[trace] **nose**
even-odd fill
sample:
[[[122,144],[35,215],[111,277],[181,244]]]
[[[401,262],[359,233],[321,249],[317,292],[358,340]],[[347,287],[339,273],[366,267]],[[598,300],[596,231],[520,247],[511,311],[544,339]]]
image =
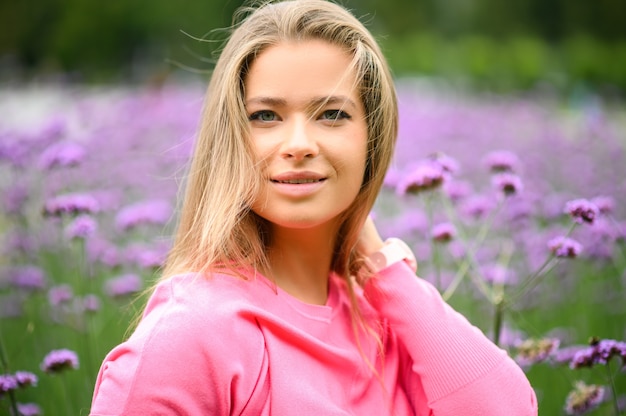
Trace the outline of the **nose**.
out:
[[[298,160],[302,160],[306,158],[313,158],[319,154],[319,149],[314,130],[311,121],[303,117],[295,119],[290,122],[285,130],[285,134],[281,146],[281,153],[282,157]]]

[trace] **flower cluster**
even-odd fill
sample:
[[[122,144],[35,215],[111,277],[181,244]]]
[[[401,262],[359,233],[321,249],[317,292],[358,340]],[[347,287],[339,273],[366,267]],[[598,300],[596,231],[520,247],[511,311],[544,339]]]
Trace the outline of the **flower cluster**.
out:
[[[110,297],[117,298],[127,296],[137,292],[142,289],[142,279],[137,274],[125,274],[109,279],[105,285],[105,291]]]
[[[397,190],[398,194],[413,194],[437,188],[443,184],[446,176],[444,170],[441,165],[434,163],[423,163],[407,174],[400,180],[397,186]]]
[[[14,287],[27,291],[38,291],[44,289],[46,282],[46,274],[41,268],[31,265],[22,265],[24,266],[15,267],[8,270],[9,280]]]
[[[62,284],[51,287],[48,292],[48,300],[51,306],[58,306],[67,303],[72,300],[74,295],[73,290],[71,286],[67,284]]]
[[[586,223],[593,224],[600,212],[598,208],[595,204],[590,201],[586,199],[575,199],[567,202],[565,208],[565,212],[571,216],[575,222],[581,224]]]
[[[570,368],[574,369],[586,367],[592,367],[595,365],[605,365],[614,357],[620,357],[622,362],[622,366],[626,365],[626,342],[618,341],[610,339],[604,339],[600,340],[595,338],[590,341],[590,346],[577,352],[572,359],[570,363]]]
[[[544,361],[559,348],[560,340],[555,338],[541,338],[539,339],[528,339],[521,342],[517,347],[517,354],[515,358],[516,362],[521,366],[524,367],[539,363]]]
[[[6,393],[14,390],[18,388],[18,383],[14,375],[6,374],[4,375],[0,375],[0,397],[1,397]]]
[[[4,394],[19,388],[24,388],[37,385],[38,379],[36,375],[32,373],[24,371],[19,371],[14,374],[6,374],[0,375],[0,398]]]
[[[125,207],[116,215],[116,224],[119,229],[124,230],[128,230],[143,224],[150,224],[161,225],[167,222],[170,218],[172,214],[172,208],[169,202],[162,200],[151,200],[139,202]]]
[[[73,351],[67,349],[51,350],[44,358],[43,362],[41,364],[41,369],[47,373],[59,373],[65,370],[73,369],[77,369],[79,365],[78,355]]]
[[[580,381],[575,384],[575,388],[568,395],[566,399],[565,411],[569,415],[582,415],[597,407],[604,400],[605,391],[604,387],[596,385],[588,385],[581,381]]]
[[[67,194],[59,195],[46,201],[43,211],[44,215],[51,216],[60,216],[64,214],[74,215],[83,213],[86,214],[91,214],[96,213],[100,210],[100,205],[96,198],[88,194],[70,193],[72,194]]]
[[[548,247],[551,252],[557,257],[568,258],[573,258],[578,257],[582,250],[582,245],[576,241],[572,239],[565,237],[560,236],[550,240],[548,243]]]
[[[518,194],[523,190],[523,184],[520,177],[514,174],[508,173],[498,173],[492,177],[492,184],[497,191],[501,192],[505,196],[510,196]]]
[[[33,403],[18,403],[17,405],[17,409],[20,415],[23,416],[38,416],[43,414],[41,409],[37,404]]]
[[[19,371],[15,373],[15,378],[19,387],[25,387],[36,386],[38,381],[38,379],[36,375],[30,372],[23,371]]]
[[[39,160],[40,167],[45,170],[49,170],[54,168],[69,167],[77,166],[82,162],[86,155],[86,151],[84,147],[78,143],[68,142],[58,142],[47,148],[42,154]]]
[[[495,172],[513,172],[518,170],[520,163],[518,156],[514,153],[510,151],[506,150],[497,150],[491,152],[486,155],[484,159],[484,163],[490,171]]]
[[[65,234],[67,238],[71,240],[76,239],[85,239],[91,236],[96,232],[97,228],[97,223],[93,217],[86,215],[82,215],[77,217],[71,222],[67,226],[65,230]]]
[[[453,224],[448,222],[444,222],[446,223],[441,223],[434,226],[431,233],[433,240],[439,242],[448,242],[455,238],[457,233],[456,229]]]

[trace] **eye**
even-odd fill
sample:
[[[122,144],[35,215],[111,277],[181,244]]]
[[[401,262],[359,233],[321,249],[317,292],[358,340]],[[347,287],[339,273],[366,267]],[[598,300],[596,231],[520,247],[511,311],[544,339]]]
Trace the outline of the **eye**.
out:
[[[276,113],[272,111],[268,110],[263,110],[252,113],[249,117],[249,120],[252,121],[270,122],[278,120],[278,117]]]
[[[327,110],[322,113],[322,114],[321,118],[327,120],[334,121],[338,121],[344,119],[350,119],[351,117],[349,114],[341,110]]]

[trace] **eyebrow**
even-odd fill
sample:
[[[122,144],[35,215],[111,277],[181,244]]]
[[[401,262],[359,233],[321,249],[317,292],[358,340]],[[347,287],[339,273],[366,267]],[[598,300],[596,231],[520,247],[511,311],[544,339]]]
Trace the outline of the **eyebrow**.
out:
[[[305,106],[312,109],[321,107],[326,105],[339,104],[349,106],[354,109],[358,108],[355,102],[347,96],[342,95],[322,96],[312,98]],[[258,96],[245,101],[246,106],[253,104],[259,104],[277,107],[283,107],[288,105],[288,101],[282,98],[267,96]]]

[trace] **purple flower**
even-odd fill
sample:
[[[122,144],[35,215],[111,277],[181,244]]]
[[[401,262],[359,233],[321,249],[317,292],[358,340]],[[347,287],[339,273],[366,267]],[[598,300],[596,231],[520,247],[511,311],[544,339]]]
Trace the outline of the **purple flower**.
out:
[[[576,241],[572,239],[565,237],[561,236],[551,239],[548,243],[548,247],[553,254],[557,257],[566,258],[575,258],[579,255],[582,250],[582,245]]]
[[[591,199],[591,203],[598,207],[598,211],[600,211],[600,214],[611,214],[615,209],[615,199],[609,196],[597,196]]]
[[[160,268],[164,265],[167,254],[157,250],[144,250],[136,254],[135,260],[140,267],[146,269]]]
[[[583,381],[579,381],[575,384],[575,388],[568,395],[566,399],[565,411],[566,411],[568,415],[581,415],[593,409],[603,402],[605,392],[604,387],[595,385],[586,385]]]
[[[65,284],[55,286],[51,287],[48,292],[48,297],[49,303],[53,306],[58,306],[65,303],[69,302],[73,297],[73,290],[69,285]]]
[[[134,274],[126,274],[113,278],[109,279],[105,284],[105,292],[110,296],[114,298],[127,296],[137,292],[141,290],[142,284],[142,280],[138,275]]]
[[[459,169],[459,165],[456,159],[453,158],[446,154],[441,152],[437,152],[429,156],[428,159],[436,166],[438,165],[444,172],[449,173],[456,173]]]
[[[66,119],[60,116],[53,116],[45,122],[41,128],[37,133],[41,141],[47,143],[58,140],[61,136],[65,135],[68,129],[68,123]]]
[[[21,416],[38,416],[42,414],[41,408],[36,404],[34,403],[17,403],[17,409]]]
[[[20,184],[14,184],[4,191],[3,201],[5,212],[9,214],[18,214],[23,213],[25,206],[29,196],[29,189],[24,186]]]
[[[22,167],[27,165],[28,157],[30,153],[30,143],[27,142],[26,138],[20,137],[11,137],[14,141],[10,143],[6,141],[11,135],[5,133],[5,134],[0,135],[0,161],[5,160],[15,167]]]
[[[453,224],[448,222],[444,222],[446,223],[441,223],[434,226],[432,230],[431,235],[434,241],[441,242],[448,242],[452,240],[457,235],[456,229]]]
[[[46,201],[43,211],[44,215],[51,216],[60,216],[64,214],[68,214],[72,215],[84,213],[89,214],[97,213],[100,207],[98,201],[92,196],[88,194],[72,193],[57,196]]]
[[[540,339],[529,339],[522,342],[517,348],[517,355],[515,359],[520,366],[529,366],[544,361],[558,348],[560,341],[555,338],[544,338]]]
[[[97,312],[100,308],[100,300],[96,295],[92,294],[87,294],[89,295],[84,296],[82,300],[82,306],[84,311],[89,312]]]
[[[65,370],[72,369],[77,369],[79,365],[78,355],[73,351],[67,349],[51,350],[45,357],[41,365],[42,370],[47,373],[59,373]]]
[[[454,202],[458,201],[466,197],[472,193],[472,187],[468,182],[455,180],[456,181],[448,181],[444,182],[443,189],[446,195]]]
[[[592,224],[595,220],[599,214],[599,210],[597,206],[593,203],[586,199],[575,199],[567,202],[565,208],[565,212],[571,216],[575,222],[581,224],[585,222]]]
[[[3,374],[5,375],[0,375],[0,397],[5,393],[14,390],[18,388],[18,383],[14,375],[8,374]]]
[[[518,279],[514,271],[510,269],[499,264],[493,264],[483,267],[483,271],[484,279],[489,283],[502,285],[507,284],[513,284]]]
[[[109,267],[118,267],[122,262],[122,260],[119,248],[111,242],[96,237],[88,240],[86,247],[89,260],[93,262],[99,262]]]
[[[559,364],[569,364],[577,353],[582,350],[589,348],[585,345],[574,345],[572,346],[564,347],[554,351],[550,358],[552,363]]]
[[[91,236],[96,232],[97,228],[97,223],[93,217],[85,215],[82,215],[77,217],[71,222],[67,226],[65,230],[65,234],[68,239],[86,239]]]
[[[17,288],[29,291],[36,291],[44,289],[46,282],[46,277],[45,273],[41,268],[31,265],[27,265],[23,266],[15,267],[9,271],[9,279],[12,285]]]
[[[5,240],[5,244],[6,252],[14,251],[24,253],[32,253],[36,251],[38,244],[36,237],[23,230],[14,229],[6,234]]]
[[[462,203],[461,207],[461,211],[466,215],[476,219],[480,219],[483,218],[495,208],[495,204],[493,200],[485,196],[479,195],[475,195],[470,197]]]
[[[505,196],[509,196],[521,193],[523,189],[523,185],[520,177],[514,174],[508,173],[500,173],[492,176],[492,184],[498,191],[502,192]]]
[[[420,192],[438,188],[440,186],[444,183],[445,177],[445,173],[443,167],[439,164],[430,162],[421,164],[402,178],[399,181],[396,189],[398,194],[403,195],[409,193],[415,194]]]
[[[49,170],[58,167],[71,167],[79,165],[85,157],[86,152],[83,146],[72,142],[59,142],[48,147],[42,154],[39,160],[39,164],[42,169]]]
[[[38,381],[38,379],[36,375],[32,373],[23,371],[19,371],[15,373],[15,378],[18,384],[18,386],[23,388],[31,386],[36,386]]]
[[[519,166],[519,160],[517,156],[512,152],[504,150],[499,150],[488,153],[484,158],[484,162],[490,171],[495,172],[513,172],[518,170]]]
[[[570,363],[570,368],[575,369],[586,367],[592,367],[597,364],[602,365],[606,365],[614,356],[621,357],[622,363],[626,363],[626,342],[623,342],[610,339],[606,339],[600,340],[594,337],[590,342],[590,346],[577,352],[572,359]]]
[[[124,230],[129,230],[141,224],[156,224],[158,225],[166,223],[170,218],[172,214],[172,208],[170,203],[164,200],[151,200],[144,201],[127,206],[120,211],[116,217],[116,224],[119,229]]]
[[[609,214],[614,212],[615,206],[615,201],[613,197],[607,196],[598,196],[591,199],[591,203],[595,204],[598,208],[599,212],[602,214]]]

